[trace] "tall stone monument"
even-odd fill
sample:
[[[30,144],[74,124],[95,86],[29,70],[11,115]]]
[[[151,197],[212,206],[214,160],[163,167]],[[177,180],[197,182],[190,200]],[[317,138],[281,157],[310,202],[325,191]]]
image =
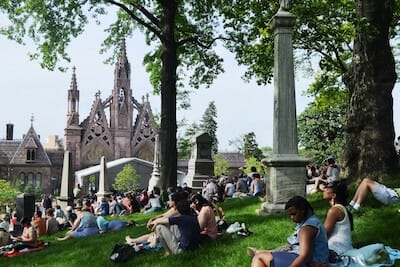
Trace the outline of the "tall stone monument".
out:
[[[155,137],[154,159],[153,164],[153,169],[152,174],[150,180],[149,178],[148,191],[151,192],[155,186],[161,188],[160,171],[160,160],[159,141],[159,137],[158,133]]]
[[[293,56],[292,35],[292,29],[295,24],[295,16],[289,12],[291,5],[290,0],[280,0],[280,8],[271,21],[271,26],[274,31],[274,112],[273,135],[273,156],[262,161],[270,168],[270,174],[266,197],[266,202],[262,204],[262,209],[257,211],[260,214],[269,214],[275,212],[283,211],[286,202],[294,195],[305,196],[305,167],[309,160],[298,155],[297,125],[296,118],[296,109]]]
[[[203,184],[207,181],[209,177],[214,175],[214,162],[212,158],[211,150],[212,140],[209,134],[205,132],[200,132],[193,137],[191,141],[192,147],[191,156],[188,163],[188,173],[184,180],[190,188],[191,187],[194,191],[199,191],[203,188]]]
[[[66,206],[73,206],[74,202],[73,196],[74,180],[73,174],[72,171],[72,163],[71,154],[67,149],[64,153],[63,167],[62,171],[61,186],[60,195],[58,198],[59,203],[60,201],[60,205],[64,210]]]
[[[109,181],[107,173],[107,168],[104,155],[103,157],[102,155],[100,163],[99,182],[99,189],[96,195],[99,200],[104,197],[113,194],[110,191]]]

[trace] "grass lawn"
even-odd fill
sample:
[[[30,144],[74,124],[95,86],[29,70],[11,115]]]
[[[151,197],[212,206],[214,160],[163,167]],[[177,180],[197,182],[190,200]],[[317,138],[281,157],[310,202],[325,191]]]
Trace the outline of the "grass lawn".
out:
[[[125,235],[137,236],[147,232],[144,226],[131,227],[122,231],[104,234],[92,237],[59,241],[54,240],[56,236],[62,236],[62,233],[42,239],[51,243],[43,250],[11,258],[0,257],[0,266],[4,267],[31,266],[67,267],[76,266],[82,267],[128,266],[153,267],[158,266],[173,267],[177,266],[204,267],[227,267],[250,266],[251,259],[246,253],[246,247],[251,246],[264,249],[271,249],[286,243],[286,239],[292,232],[295,226],[284,212],[265,217],[256,216],[255,210],[260,208],[261,202],[257,199],[232,199],[221,204],[227,216],[228,224],[236,221],[245,222],[248,227],[254,234],[246,238],[235,237],[225,234],[216,241],[196,251],[163,258],[164,251],[154,252],[146,252],[123,264],[115,264],[109,260],[109,256],[115,243],[123,243]],[[400,220],[399,205],[383,206],[370,196],[361,212],[354,215],[355,229],[353,233],[353,246],[358,247],[374,243],[383,243],[392,247],[400,249]],[[322,193],[307,197],[315,209],[316,215],[323,220],[329,207],[328,203],[322,199]],[[134,214],[123,219],[133,219],[143,225],[153,215]],[[399,187],[400,183],[391,185]],[[399,260],[395,266],[400,266]],[[351,195],[355,192],[353,188]]]

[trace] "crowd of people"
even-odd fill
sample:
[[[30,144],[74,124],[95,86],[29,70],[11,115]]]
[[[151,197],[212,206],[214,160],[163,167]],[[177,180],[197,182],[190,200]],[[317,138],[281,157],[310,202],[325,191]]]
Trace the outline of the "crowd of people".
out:
[[[46,195],[32,218],[24,218],[19,222],[23,229],[18,233],[15,211],[11,216],[4,214],[0,217],[0,247],[15,242],[15,250],[34,247],[38,244],[38,237],[49,235],[68,229],[64,237],[57,237],[58,240],[90,236],[111,231],[117,231],[136,224],[136,222],[112,218],[136,212],[148,213],[166,209],[163,213],[157,215],[148,220],[147,225],[148,233],[140,236],[133,237],[125,236],[125,243],[135,246],[163,247],[166,255],[176,254],[197,249],[202,244],[207,244],[216,239],[221,231],[218,223],[225,220],[224,212],[216,203],[233,197],[253,197],[265,195],[265,179],[253,168],[249,174],[232,177],[222,175],[217,179],[209,179],[201,192],[195,193],[187,187],[168,188],[166,199],[161,196],[160,189],[156,187],[150,192],[143,190],[139,192],[127,192],[122,195],[111,195],[97,200],[79,198],[80,188],[76,192],[75,207],[68,206],[64,211],[59,205],[53,205],[51,198]],[[348,203],[348,192],[346,182],[339,179],[340,167],[333,158],[329,156],[324,167],[318,169],[307,165],[307,176],[314,189],[313,193],[322,191],[322,196],[330,206],[322,223],[314,214],[313,208],[305,197],[293,196],[285,205],[285,210],[296,226],[293,234],[288,237],[286,245],[269,251],[248,247],[248,254],[252,257],[251,266],[301,266],[324,267],[335,261],[344,253],[352,249],[353,213],[358,211],[369,194],[385,205],[400,202],[398,191],[384,185],[369,177],[364,178],[359,185],[352,200]]]
[[[298,196],[293,197],[285,204],[285,209],[290,218],[296,225],[294,233],[287,240],[287,245],[271,250],[258,250],[250,246],[247,252],[252,258],[251,267],[268,267],[272,266],[276,267],[297,266],[325,267],[340,260],[341,256],[353,249],[352,238],[352,232],[354,228],[353,217],[353,213],[359,211],[360,207],[370,194],[382,204],[389,205],[395,203],[400,203],[399,192],[382,184],[377,181],[377,177],[374,178],[366,177],[360,182],[351,201],[348,203],[348,193],[346,181],[339,178],[340,168],[333,158],[329,157],[326,161],[325,166],[319,169],[312,166],[307,166],[307,177],[309,182],[313,187],[312,193],[322,191],[323,198],[329,203],[330,207],[326,214],[324,222],[320,221],[314,214],[313,209],[309,202],[304,197]]]

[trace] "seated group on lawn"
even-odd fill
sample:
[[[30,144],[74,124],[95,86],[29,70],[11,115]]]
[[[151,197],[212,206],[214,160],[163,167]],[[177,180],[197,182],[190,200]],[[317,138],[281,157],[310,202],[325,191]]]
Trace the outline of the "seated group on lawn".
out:
[[[198,248],[200,244],[216,239],[218,234],[217,222],[215,214],[215,210],[219,213],[219,218],[223,218],[223,212],[219,208],[214,208],[212,204],[200,195],[195,193],[190,196],[187,191],[175,191],[169,194],[169,209],[162,214],[151,218],[147,224],[147,228],[152,232],[135,238],[128,236],[125,237],[126,243],[131,244],[146,244],[152,247],[156,246],[158,242],[163,246],[167,255],[179,253],[183,251],[192,250]]]
[[[330,206],[323,224],[314,216],[313,209],[309,203],[305,198],[298,196],[291,198],[286,204],[285,209],[293,222],[297,223],[294,234],[288,238],[288,245],[270,251],[262,250],[257,250],[251,247],[248,248],[248,253],[252,258],[251,267],[268,267],[272,266],[276,267],[297,266],[324,267],[335,262],[345,253],[353,249],[351,233],[353,229],[353,219],[351,211],[357,211],[370,193],[379,201],[386,205],[399,202],[399,196],[396,190],[389,188],[384,185],[377,182],[373,179],[366,177],[360,183],[352,200],[347,207],[347,200],[348,194],[347,187],[344,181],[332,181],[320,187],[323,192],[323,198],[329,202]]]

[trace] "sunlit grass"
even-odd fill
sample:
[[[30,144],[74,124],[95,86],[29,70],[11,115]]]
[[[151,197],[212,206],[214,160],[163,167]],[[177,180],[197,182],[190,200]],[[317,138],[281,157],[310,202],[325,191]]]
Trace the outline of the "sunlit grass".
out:
[[[233,199],[222,203],[228,223],[243,222],[254,234],[246,238],[235,237],[225,234],[216,241],[207,245],[196,251],[161,259],[164,251],[154,252],[147,252],[140,254],[129,262],[121,264],[115,264],[108,259],[113,247],[117,243],[123,243],[126,235],[136,236],[147,232],[144,226],[131,227],[122,231],[104,234],[92,237],[62,241],[56,241],[55,236],[62,236],[62,233],[42,239],[51,243],[48,247],[40,251],[12,258],[0,258],[0,266],[21,267],[35,266],[66,267],[75,266],[90,267],[123,266],[135,266],[148,267],[164,266],[217,267],[250,266],[250,258],[246,253],[246,246],[252,246],[264,249],[270,249],[285,244],[287,236],[292,232],[294,225],[285,213],[262,217],[256,215],[255,210],[260,208],[261,202],[257,199]],[[360,214],[354,214],[355,230],[353,234],[354,247],[358,247],[373,243],[383,243],[394,248],[400,248],[400,214],[398,205],[383,206],[373,199],[369,198]],[[322,199],[322,194],[318,193],[308,198],[315,209],[316,215],[323,220],[329,206],[327,202]],[[124,219],[133,219],[143,225],[152,215],[135,214]],[[399,260],[395,266],[400,266]]]

